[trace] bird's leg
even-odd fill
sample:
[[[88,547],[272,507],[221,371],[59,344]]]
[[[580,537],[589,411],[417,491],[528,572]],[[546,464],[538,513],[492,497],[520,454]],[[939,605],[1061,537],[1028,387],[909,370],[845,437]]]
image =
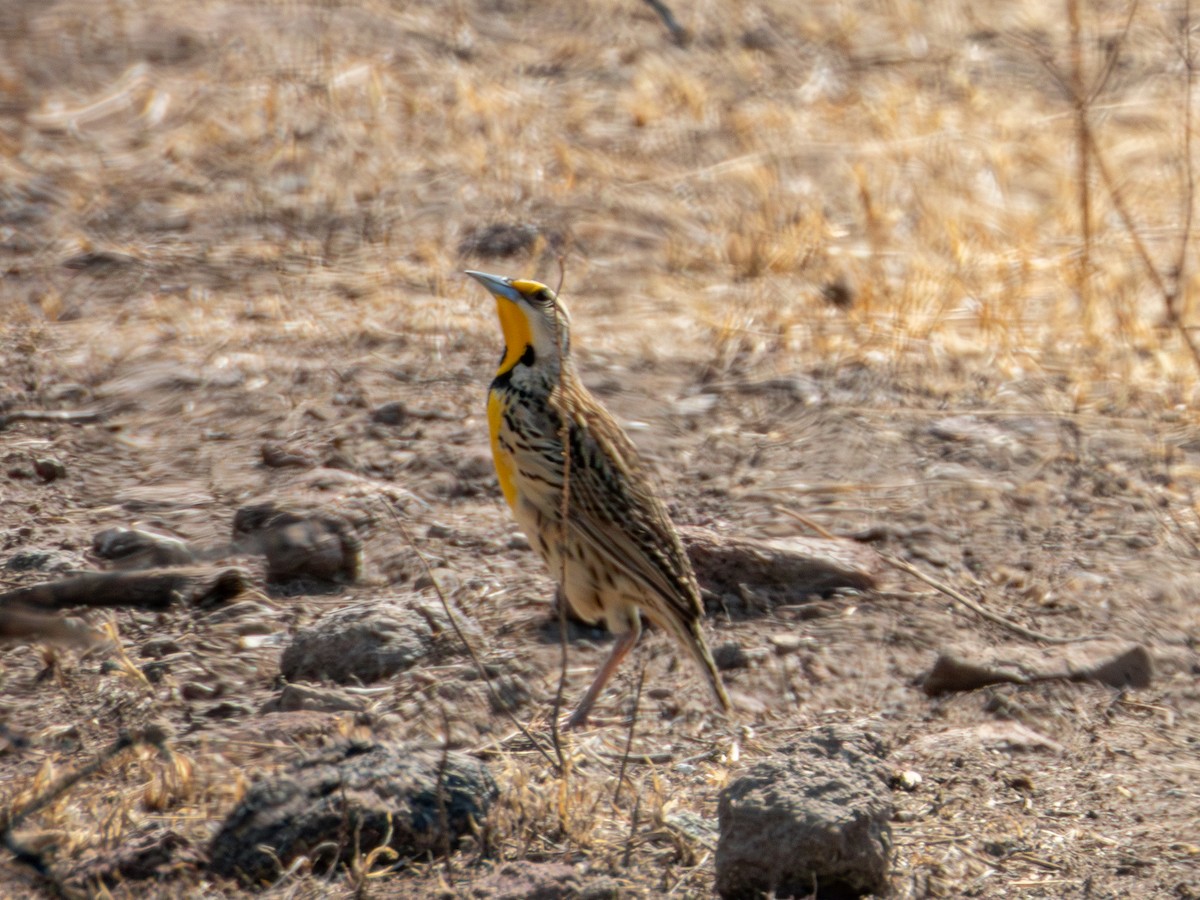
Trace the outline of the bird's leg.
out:
[[[565,726],[567,730],[582,727],[586,722],[592,706],[605,686],[620,664],[638,640],[641,630],[639,621],[635,618],[630,630],[620,634],[608,658],[598,671],[591,685],[575,710],[569,718]]]

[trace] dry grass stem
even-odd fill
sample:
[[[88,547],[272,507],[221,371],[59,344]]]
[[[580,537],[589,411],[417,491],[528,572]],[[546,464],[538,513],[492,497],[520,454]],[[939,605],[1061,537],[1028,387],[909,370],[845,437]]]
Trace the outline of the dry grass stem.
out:
[[[917,578],[965,607],[990,622],[1028,639],[1050,644],[1066,644],[1086,642],[1100,639],[1103,635],[1089,635],[1069,637],[1048,635],[1023,626],[987,609],[961,592],[923,572],[919,568],[888,553],[877,550],[880,557],[890,565]]]

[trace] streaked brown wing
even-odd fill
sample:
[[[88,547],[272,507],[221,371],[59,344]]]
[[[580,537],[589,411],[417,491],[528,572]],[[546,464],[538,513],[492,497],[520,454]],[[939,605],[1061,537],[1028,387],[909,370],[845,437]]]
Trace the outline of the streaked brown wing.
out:
[[[575,416],[582,417],[587,426],[571,428],[572,459],[571,494],[572,525],[591,547],[613,567],[623,571],[664,602],[664,611],[687,623],[702,617],[702,608],[689,563],[680,540],[661,500],[655,494],[634,446],[612,417],[590,397],[588,402],[576,403]]]

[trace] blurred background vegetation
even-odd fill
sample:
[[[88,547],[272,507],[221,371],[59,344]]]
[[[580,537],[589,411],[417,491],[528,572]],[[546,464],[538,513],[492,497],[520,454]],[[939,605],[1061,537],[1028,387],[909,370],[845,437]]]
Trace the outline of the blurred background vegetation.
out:
[[[563,256],[566,293],[586,308],[591,347],[605,348],[612,322],[667,316],[688,353],[710,353],[714,372],[763,359],[776,367],[884,363],[941,389],[960,389],[964,366],[989,383],[1048,378],[1077,408],[1193,405],[1191,218],[1191,22],[1184,4],[948,0],[798,4],[785,0],[700,0],[674,9],[683,30],[673,35],[649,5],[629,0],[552,4],[504,0],[469,2],[230,2],[226,0],[8,0],[0,10],[0,261],[8,315],[53,322],[99,315],[103,321],[227,327],[258,318],[324,334],[377,325],[470,335],[489,327],[458,271],[469,264],[557,281]],[[650,329],[609,347],[650,356],[670,352]]]

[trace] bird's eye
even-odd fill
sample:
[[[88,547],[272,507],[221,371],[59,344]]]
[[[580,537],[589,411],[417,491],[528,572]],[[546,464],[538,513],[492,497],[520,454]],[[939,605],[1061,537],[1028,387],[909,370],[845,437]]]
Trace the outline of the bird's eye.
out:
[[[544,288],[539,290],[535,296],[535,299],[541,304],[548,305],[553,301],[549,290]]]

